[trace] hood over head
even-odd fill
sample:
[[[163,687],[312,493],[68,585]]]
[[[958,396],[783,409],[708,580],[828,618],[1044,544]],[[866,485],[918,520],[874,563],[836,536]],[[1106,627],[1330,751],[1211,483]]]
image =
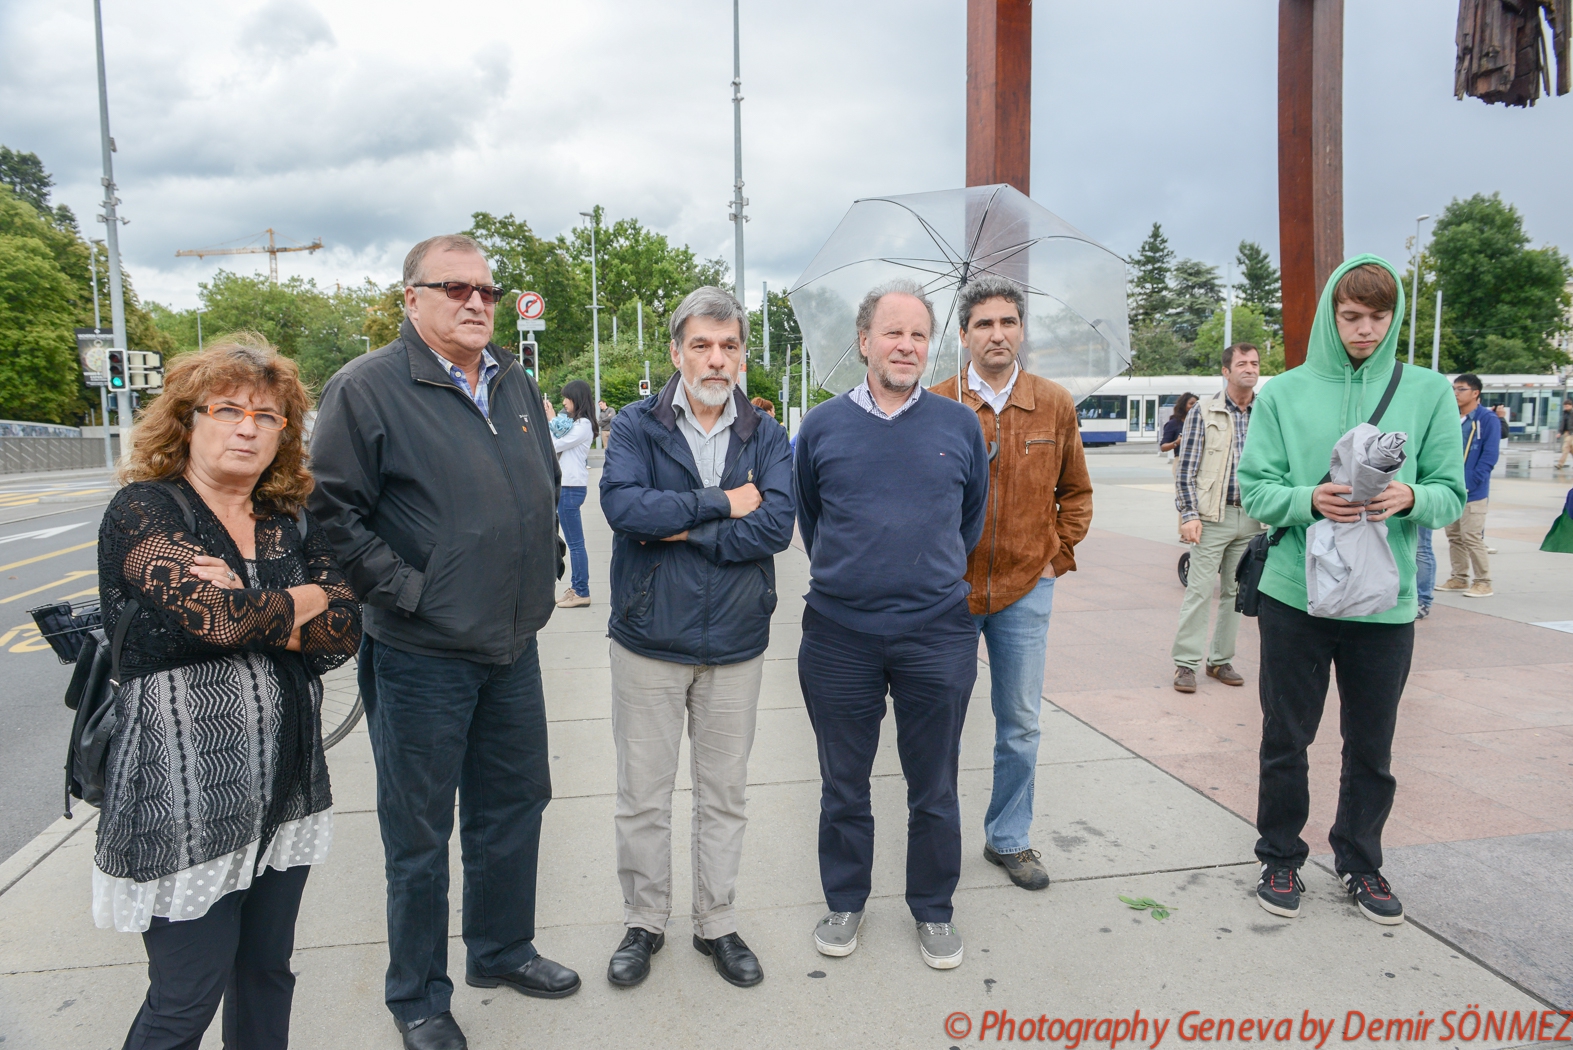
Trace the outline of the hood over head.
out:
[[[1363,254],[1348,259],[1331,274],[1323,288],[1308,342],[1306,364],[1314,373],[1327,378],[1343,379],[1347,373],[1355,371],[1339,336],[1336,323],[1334,292],[1342,277],[1356,266],[1374,263],[1388,270],[1394,278],[1398,293],[1392,321],[1386,335],[1375,351],[1357,370],[1385,377],[1396,359],[1401,323],[1406,304],[1404,283],[1396,268],[1384,258],[1371,254]]]

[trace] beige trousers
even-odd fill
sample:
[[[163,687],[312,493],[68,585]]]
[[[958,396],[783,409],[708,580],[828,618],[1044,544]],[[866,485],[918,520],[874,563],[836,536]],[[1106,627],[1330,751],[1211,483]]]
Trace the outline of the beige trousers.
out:
[[[625,902],[625,924],[664,933],[672,906],[672,798],[685,717],[690,741],[693,806],[691,839],[693,924],[696,935],[710,940],[737,931],[733,902],[744,836],[747,764],[754,736],[764,655],[727,666],[697,666],[653,659],[636,654],[611,641],[612,723],[617,762],[617,791],[614,820],[618,874]]]
[[[1465,583],[1469,583],[1471,568],[1476,582],[1490,583],[1489,561],[1483,534],[1489,499],[1483,499],[1467,503],[1462,517],[1445,529],[1449,544],[1451,577]]]

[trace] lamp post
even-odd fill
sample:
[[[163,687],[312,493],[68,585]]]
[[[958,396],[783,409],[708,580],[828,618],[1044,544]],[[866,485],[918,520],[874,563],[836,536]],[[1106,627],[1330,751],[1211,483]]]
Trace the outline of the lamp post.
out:
[[[370,341],[370,337],[365,335],[359,335],[352,337],[362,341],[366,344],[365,354],[371,352]]]
[[[1418,283],[1421,261],[1420,236],[1420,224],[1431,217],[1427,214],[1416,217],[1416,232],[1414,246],[1414,268],[1412,284],[1410,329],[1409,336],[1408,359],[1407,363],[1413,367],[1416,336],[1415,331],[1417,312]]]
[[[734,196],[729,217],[735,224],[735,288],[737,299],[746,312],[744,261],[744,224],[747,220],[744,211],[749,202],[743,195],[744,182],[742,172],[741,131],[741,96],[739,2],[734,0],[734,76],[732,81],[734,114]],[[745,395],[747,394],[747,346],[742,348],[743,363],[740,375],[740,384]]]
[[[100,386],[100,413],[103,426],[105,461],[105,468],[112,470],[114,466],[113,458],[112,441],[109,428],[109,411],[106,387]],[[97,249],[103,245],[103,241],[95,239],[91,242],[94,247],[90,247],[90,272],[93,286],[94,322],[95,332],[101,331],[101,316],[96,261]]]
[[[199,353],[203,348],[202,319],[203,311],[198,308],[195,312],[196,316],[196,325]]]
[[[599,414],[601,397],[598,315],[599,311],[598,290],[596,232],[598,223],[598,211],[580,212],[581,216],[591,218],[592,264],[592,324],[594,375],[594,393],[595,403],[591,410]],[[605,448],[603,436],[601,447]]]
[[[126,330],[120,256],[118,245],[118,228],[122,220],[117,216],[116,205],[121,202],[115,193],[111,154],[116,150],[110,133],[101,9],[101,0],[94,0],[98,96],[101,129],[102,183],[104,189],[103,212],[99,219],[105,223],[114,347],[128,349]],[[131,416],[131,395],[129,389],[117,392],[122,432],[128,433]]]

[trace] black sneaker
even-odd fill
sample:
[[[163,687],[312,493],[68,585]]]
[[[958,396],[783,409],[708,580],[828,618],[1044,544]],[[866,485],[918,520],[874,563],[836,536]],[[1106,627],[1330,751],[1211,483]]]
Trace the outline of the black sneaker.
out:
[[[1379,872],[1363,873],[1344,873],[1340,877],[1347,891],[1367,918],[1384,925],[1395,925],[1404,923],[1403,906]]]
[[[1297,869],[1286,865],[1269,865],[1263,862],[1257,890],[1257,900],[1263,909],[1275,915],[1292,918],[1298,916],[1300,908],[1300,896],[1304,889],[1304,885],[1298,874]]]

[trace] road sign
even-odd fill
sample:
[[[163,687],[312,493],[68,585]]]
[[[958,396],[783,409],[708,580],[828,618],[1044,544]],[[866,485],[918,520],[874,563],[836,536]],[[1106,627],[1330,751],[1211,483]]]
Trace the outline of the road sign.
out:
[[[544,317],[544,299],[540,294],[532,291],[523,291],[519,296],[515,307],[521,319],[528,320],[538,320]]]
[[[75,330],[78,347],[79,359],[85,384],[89,386],[107,386],[107,351],[111,348],[113,339],[112,333],[90,328],[79,328]]]
[[[532,319],[526,319],[521,317],[517,322],[517,330],[520,332],[545,330],[546,326],[545,320],[540,318]]]

